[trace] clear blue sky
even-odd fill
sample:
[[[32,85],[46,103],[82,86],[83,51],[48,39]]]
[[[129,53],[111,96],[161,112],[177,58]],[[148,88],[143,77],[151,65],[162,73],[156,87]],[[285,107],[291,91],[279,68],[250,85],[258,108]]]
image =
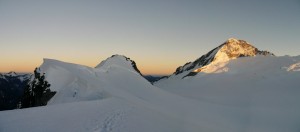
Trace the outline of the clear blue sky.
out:
[[[1,51],[0,62],[0,72],[6,72],[12,70],[22,72],[31,71],[42,63],[42,58],[51,58],[91,66],[95,66],[102,60],[114,54],[122,54],[131,58],[136,61],[139,68],[144,74],[168,74],[174,71],[176,67],[180,66],[189,61],[192,61],[219,45],[227,39],[233,37],[246,40],[258,48],[264,50],[268,50],[278,55],[300,55],[300,0],[202,0],[147,0],[35,0],[0,0],[0,47]]]

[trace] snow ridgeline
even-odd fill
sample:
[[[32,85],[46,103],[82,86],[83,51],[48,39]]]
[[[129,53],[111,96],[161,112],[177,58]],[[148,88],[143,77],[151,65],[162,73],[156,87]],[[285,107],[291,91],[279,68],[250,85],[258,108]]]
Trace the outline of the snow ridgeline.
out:
[[[42,73],[46,73],[46,79],[51,85],[50,89],[57,92],[55,96],[49,101],[49,105],[69,102],[86,101],[91,100],[104,99],[111,96],[111,94],[105,90],[107,89],[111,89],[112,86],[115,85],[114,78],[108,78],[110,74],[116,71],[124,72],[125,71],[129,73],[120,74],[120,75],[117,74],[114,76],[123,78],[130,77],[126,74],[132,75],[137,77],[134,78],[142,78],[140,72],[136,67],[135,62],[124,56],[118,55],[113,55],[113,56],[103,61],[98,65],[94,68],[89,67],[75,64],[67,63],[55,60],[49,59],[44,59],[44,63],[41,65],[40,69]],[[146,83],[148,81],[142,80]]]
[[[299,132],[300,114],[300,105],[298,102],[300,98],[299,80],[300,74],[297,69],[300,62],[300,56],[296,57],[282,56],[284,57],[266,56],[245,57],[236,59],[231,59],[223,63],[212,63],[207,67],[214,69],[207,72],[200,72],[193,76],[188,76],[182,79],[173,77],[156,82],[154,86],[142,77],[133,66],[133,62],[125,57],[116,55],[110,58],[100,64],[95,68],[48,59],[46,59],[41,67],[42,72],[46,72],[46,78],[51,85],[50,89],[58,92],[50,101],[48,106],[18,110],[0,112],[0,131],[23,131],[27,132],[54,131],[62,131],[113,132],[128,132],[137,131],[150,132],[157,131],[172,132],[176,131],[195,132],[203,131],[208,132],[255,132],[259,131],[270,132],[280,132],[284,131],[295,132]]]
[[[208,115],[194,114],[202,108],[196,104],[197,102],[169,93],[154,86],[142,77],[134,68],[122,66],[118,64],[126,64],[126,62],[111,63],[110,66],[102,68],[102,66],[96,68],[92,68],[80,65],[62,62],[57,60],[45,59],[43,64],[40,68],[42,73],[46,73],[46,79],[51,85],[50,89],[57,92],[53,98],[49,102],[47,106],[41,107],[17,110],[0,113],[0,131],[80,131],[172,131],[195,131],[200,129],[216,129],[210,125],[213,121],[209,120],[204,122],[198,120],[203,118],[207,119]],[[104,62],[117,62],[109,60]],[[197,124],[202,124],[202,128]],[[118,58],[118,60],[127,60]],[[18,118],[17,122],[14,118]]]

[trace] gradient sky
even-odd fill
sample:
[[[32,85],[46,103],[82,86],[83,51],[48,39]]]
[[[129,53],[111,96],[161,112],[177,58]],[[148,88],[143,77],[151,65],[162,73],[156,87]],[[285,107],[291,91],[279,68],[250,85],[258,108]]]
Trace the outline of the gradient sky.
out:
[[[222,43],[232,37],[245,40],[260,49],[264,50],[268,50],[280,56],[285,55],[290,55],[294,56],[300,54],[300,0],[199,0],[88,0],[11,0],[0,0],[0,47],[1,51],[0,60],[0,72],[16,71],[19,72],[31,72],[36,67],[42,64],[43,58],[50,58],[94,67],[103,60],[114,54],[122,54],[136,61],[138,68],[145,74],[170,74],[179,66],[196,59]]]

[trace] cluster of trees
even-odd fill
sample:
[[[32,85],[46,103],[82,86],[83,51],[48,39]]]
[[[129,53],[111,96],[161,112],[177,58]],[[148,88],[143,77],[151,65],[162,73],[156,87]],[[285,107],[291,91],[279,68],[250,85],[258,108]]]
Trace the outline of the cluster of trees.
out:
[[[54,96],[56,92],[51,91],[49,87],[50,87],[50,85],[45,79],[45,73],[42,74],[40,73],[38,68],[37,67],[34,71],[34,79],[28,83],[24,91],[24,94],[22,100],[19,105],[18,107],[21,108],[35,107],[39,106],[43,106],[47,105],[47,102]]]

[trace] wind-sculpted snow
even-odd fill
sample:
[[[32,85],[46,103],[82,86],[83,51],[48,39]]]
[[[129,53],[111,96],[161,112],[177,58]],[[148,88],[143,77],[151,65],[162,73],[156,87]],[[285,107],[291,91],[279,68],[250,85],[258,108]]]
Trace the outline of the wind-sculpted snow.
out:
[[[135,78],[141,78],[144,83],[148,83],[140,74],[138,70],[135,70],[135,62],[133,66],[133,61],[131,61],[126,57],[117,55],[106,60],[101,63],[95,68],[74,64],[62,62],[57,60],[45,59],[43,64],[40,68],[42,73],[46,73],[46,79],[51,85],[50,89],[57,92],[55,96],[50,100],[49,104],[53,104],[69,102],[84,101],[102,99],[106,98],[112,95],[106,91],[116,83],[113,78],[109,78],[109,74],[115,74],[117,71],[116,77],[127,78],[132,76]],[[129,73],[120,74],[125,71]],[[127,85],[133,85],[128,83]],[[133,79],[132,83],[135,81]]]

